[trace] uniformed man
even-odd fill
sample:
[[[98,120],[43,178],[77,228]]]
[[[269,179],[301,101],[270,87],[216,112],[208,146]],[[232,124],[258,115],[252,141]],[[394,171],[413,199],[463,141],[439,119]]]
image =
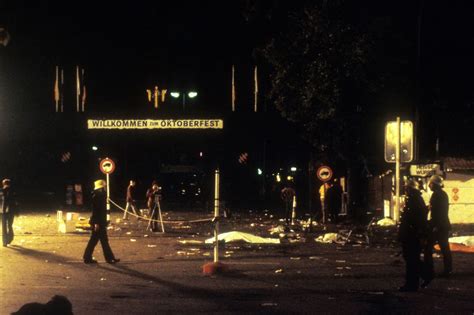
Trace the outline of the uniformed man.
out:
[[[90,219],[90,224],[92,229],[91,236],[84,253],[83,258],[85,264],[93,264],[98,262],[92,256],[94,249],[100,239],[103,253],[107,263],[114,264],[120,261],[120,259],[115,258],[108,241],[107,228],[108,223],[107,218],[106,202],[107,198],[105,188],[107,183],[103,180],[98,180],[94,182],[94,190],[92,196],[92,215]]]
[[[425,237],[427,222],[427,208],[421,196],[420,192],[417,188],[417,183],[413,180],[409,180],[405,186],[405,194],[406,200],[402,215],[400,219],[399,234],[398,236],[402,246],[403,257],[406,264],[405,284],[398,289],[402,292],[408,292],[417,291],[419,287],[419,280],[422,274],[422,265],[420,257],[422,246],[422,241]]]
[[[429,210],[431,213],[431,219],[428,224],[429,230],[427,243],[424,251],[425,267],[429,277],[427,283],[424,283],[425,287],[434,277],[434,267],[432,255],[433,251],[433,246],[437,243],[439,244],[443,257],[444,270],[441,276],[449,276],[452,272],[452,257],[449,245],[449,235],[451,227],[449,216],[449,199],[447,195],[443,190],[443,181],[441,177],[437,175],[433,175],[430,179],[428,185],[433,192],[430,199]]]

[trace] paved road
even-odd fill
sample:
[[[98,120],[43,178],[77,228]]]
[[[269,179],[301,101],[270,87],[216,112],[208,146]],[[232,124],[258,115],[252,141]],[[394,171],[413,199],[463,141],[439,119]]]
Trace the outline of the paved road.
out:
[[[202,275],[202,266],[212,260],[212,246],[198,242],[211,237],[210,223],[177,224],[167,225],[167,234],[145,232],[146,223],[135,221],[114,223],[109,234],[114,253],[123,260],[115,266],[104,262],[100,246],[96,248],[95,257],[100,261],[97,266],[84,265],[81,259],[88,237],[88,233],[62,234],[57,233],[56,213],[26,214],[16,219],[15,226],[17,236],[11,247],[0,249],[0,314],[7,314],[32,301],[45,302],[56,294],[65,295],[71,300],[75,314],[240,313],[330,313],[347,314],[370,313],[453,313],[474,314],[474,254],[454,253],[455,273],[450,279],[436,279],[429,288],[416,293],[399,293],[396,288],[403,283],[404,268],[397,245],[392,242],[393,230],[381,230],[375,235],[371,247],[357,239],[357,230],[353,241],[345,245],[316,243],[313,239],[326,231],[347,227],[330,227],[324,232],[320,226],[311,234],[300,234],[299,240],[276,245],[263,245],[227,244],[221,251],[221,260],[230,267],[229,273],[211,277]],[[246,213],[224,222],[222,231],[239,230],[270,238],[268,229],[279,222],[270,215]],[[173,220],[188,220],[205,217],[211,214],[177,212],[164,215]],[[437,270],[442,269],[441,260],[436,258]],[[113,216],[113,223],[119,214]]]

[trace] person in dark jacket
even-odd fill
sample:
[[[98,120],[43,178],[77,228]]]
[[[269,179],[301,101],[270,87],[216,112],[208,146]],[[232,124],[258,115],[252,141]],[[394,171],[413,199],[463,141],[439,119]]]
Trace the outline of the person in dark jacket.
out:
[[[90,224],[92,229],[91,236],[84,253],[83,257],[84,263],[89,264],[98,263],[92,256],[94,249],[98,242],[100,240],[104,256],[107,262],[108,263],[113,264],[120,261],[120,259],[115,258],[108,241],[107,228],[108,223],[107,218],[106,202],[107,198],[105,189],[106,185],[105,180],[98,180],[94,182],[94,189],[92,197],[92,215],[90,219]]]
[[[294,187],[294,185],[292,181],[288,181],[285,186],[281,191],[280,196],[284,204],[285,218],[286,224],[290,224],[292,216],[292,212],[293,200],[296,194]]]
[[[417,188],[417,183],[411,179],[405,186],[405,206],[400,220],[399,233],[399,241],[401,242],[403,255],[406,265],[405,284],[399,288],[399,291],[406,292],[417,291],[419,286],[419,281],[422,271],[422,265],[420,257],[422,246],[422,242],[425,237],[427,222],[427,208],[421,196],[420,192]]]
[[[333,183],[332,182],[326,192],[326,201],[327,205],[326,206],[329,218],[333,224],[337,224],[340,211],[341,211],[342,199],[342,188],[339,182],[336,178]]]
[[[152,183],[151,189],[150,187],[146,192],[147,204],[152,222],[151,220],[151,224],[152,230],[154,232],[158,232],[158,224],[159,214],[158,203],[161,202],[162,198],[161,188],[156,180],[155,179]]]
[[[128,215],[130,211],[131,210],[134,214],[138,216],[135,194],[135,187],[136,183],[134,180],[130,180],[130,182],[127,188],[126,197],[126,205],[123,217],[123,220],[128,220]]]
[[[10,179],[4,179],[2,182],[2,204],[0,209],[1,213],[2,225],[2,236],[3,246],[6,246],[12,242],[14,238],[13,226],[14,216],[17,215],[17,204],[14,192],[11,189],[11,183]]]
[[[428,273],[429,281],[434,277],[434,267],[432,255],[435,243],[439,244],[443,257],[444,270],[441,276],[449,276],[452,272],[452,257],[449,245],[449,235],[451,227],[449,216],[449,200],[447,194],[442,190],[443,185],[441,176],[433,175],[430,179],[428,185],[433,192],[430,201],[429,209],[431,213],[431,219],[428,223],[429,230],[427,243],[424,252],[425,267]]]

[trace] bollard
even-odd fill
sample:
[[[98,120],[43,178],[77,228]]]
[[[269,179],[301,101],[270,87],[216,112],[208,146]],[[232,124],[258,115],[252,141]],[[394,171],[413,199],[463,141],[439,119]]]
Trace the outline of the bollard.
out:
[[[292,210],[291,221],[291,225],[294,225],[295,224],[296,214],[296,197],[294,194],[292,202]]]
[[[227,266],[219,262],[219,243],[218,239],[219,231],[219,221],[220,217],[219,210],[220,203],[219,205],[220,189],[219,190],[220,182],[220,177],[219,168],[215,172],[215,183],[214,206],[214,239],[214,259],[212,263],[208,263],[203,266],[203,273],[207,275],[213,275],[211,274],[221,273],[227,270]]]

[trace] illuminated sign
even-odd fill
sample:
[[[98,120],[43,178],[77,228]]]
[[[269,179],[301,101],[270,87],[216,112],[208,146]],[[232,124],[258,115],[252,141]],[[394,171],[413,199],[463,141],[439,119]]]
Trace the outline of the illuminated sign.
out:
[[[402,121],[400,124],[400,162],[411,162],[413,159],[413,123],[410,121]],[[393,122],[388,122],[385,127],[385,144],[384,149],[385,157],[385,161],[389,163],[394,163],[397,161],[395,160],[397,141],[397,122],[395,121]]]
[[[99,120],[89,119],[87,122],[87,128],[90,129],[223,129],[223,119],[165,119],[161,120],[143,119],[119,119]]]

